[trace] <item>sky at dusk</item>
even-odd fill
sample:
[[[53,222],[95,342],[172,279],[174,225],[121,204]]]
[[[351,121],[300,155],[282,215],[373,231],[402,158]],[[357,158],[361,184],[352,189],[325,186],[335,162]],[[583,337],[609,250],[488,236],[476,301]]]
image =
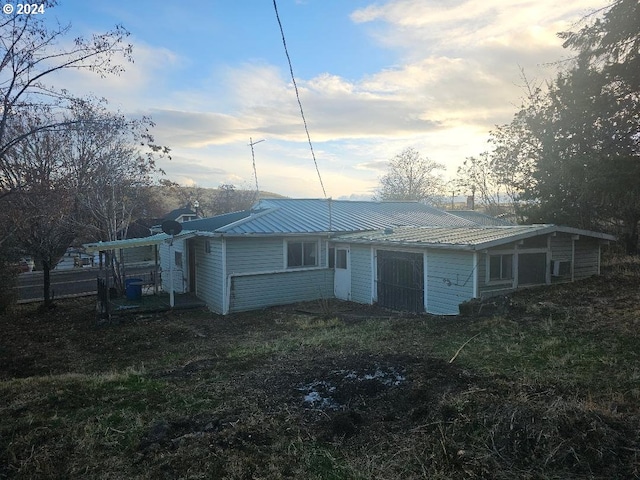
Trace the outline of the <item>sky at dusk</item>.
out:
[[[510,121],[524,95],[522,73],[535,84],[554,77],[558,61],[570,56],[555,33],[576,28],[581,17],[608,4],[606,0],[386,0],[277,0],[277,6],[317,162],[328,197],[339,198],[370,198],[390,159],[409,146],[447,167],[442,176],[451,179],[464,159],[487,150],[490,129]],[[150,115],[155,123],[156,142],[171,147],[173,160],[161,163],[169,179],[184,185],[215,187],[225,183],[247,188],[255,187],[249,141],[265,140],[255,145],[255,159],[260,189],[294,197],[318,198],[323,196],[298,106],[272,0],[220,0],[181,2],[136,0],[60,0],[60,5],[45,12],[46,21],[72,25],[70,38],[104,32],[119,23],[129,31],[135,60],[121,76],[102,79],[87,72],[66,73],[59,81],[77,95],[93,94],[106,97],[112,107],[132,116]]]

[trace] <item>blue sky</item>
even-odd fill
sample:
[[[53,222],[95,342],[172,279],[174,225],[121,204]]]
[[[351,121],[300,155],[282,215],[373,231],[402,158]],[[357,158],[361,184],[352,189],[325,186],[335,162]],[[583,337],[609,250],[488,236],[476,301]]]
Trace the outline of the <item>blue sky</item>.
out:
[[[605,5],[606,0],[477,0],[277,0],[277,4],[316,157],[328,196],[335,198],[369,198],[391,158],[409,146],[445,166],[442,176],[450,179],[465,158],[486,151],[489,131],[496,125],[509,122],[523,96],[521,70],[536,84],[553,77],[556,67],[548,65],[567,56],[555,34],[571,28],[583,15]],[[225,182],[248,188],[254,184],[249,139],[264,141],[254,147],[260,189],[295,197],[323,197],[298,108],[272,0],[223,0],[180,2],[136,0],[60,0],[60,5],[45,12],[47,20],[72,24],[72,36],[99,33],[121,23],[131,34],[135,60],[120,77],[98,78],[88,73],[65,75],[61,81],[74,93],[104,95],[114,108],[133,116],[150,115],[156,123],[155,140],[172,148],[172,160],[161,164],[169,179],[184,185],[216,187]]]

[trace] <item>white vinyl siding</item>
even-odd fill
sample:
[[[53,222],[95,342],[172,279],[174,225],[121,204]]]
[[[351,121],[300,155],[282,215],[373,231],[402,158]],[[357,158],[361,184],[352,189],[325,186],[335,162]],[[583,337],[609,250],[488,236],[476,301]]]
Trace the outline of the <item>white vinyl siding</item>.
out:
[[[239,273],[282,270],[284,262],[282,238],[242,238],[226,237],[226,244],[227,268],[227,274]]]
[[[186,269],[186,255],[184,251],[185,245],[185,241],[174,241],[173,246],[170,247],[169,244],[164,242],[159,245],[160,259],[160,265],[162,273],[162,287],[165,292],[170,292],[170,286],[169,281],[170,279],[170,269],[172,266],[173,285],[174,293],[185,293],[187,288]],[[180,254],[182,258],[182,265],[175,265],[176,252]]]
[[[198,240],[196,244],[196,256],[198,264],[196,270],[196,295],[201,299],[206,302],[209,308],[216,313],[222,313],[223,309],[223,299],[222,258],[222,241],[218,238],[203,240]],[[205,250],[205,245],[207,241],[209,245],[209,254]]]
[[[316,269],[312,270],[285,271],[271,274],[256,274],[237,276],[232,276],[231,280],[230,303],[230,311],[234,312],[250,310],[272,306],[289,304],[304,301],[333,298],[333,277],[334,273],[332,269]]]
[[[426,311],[431,314],[448,315],[455,315],[459,313],[459,304],[472,298],[474,293],[474,281],[473,277],[475,273],[473,253],[440,250],[427,250],[426,275],[427,280],[426,291]]]
[[[372,279],[371,275],[372,271],[372,261],[371,248],[368,246],[361,246],[353,245],[350,247],[351,261],[351,299],[355,302],[366,304],[372,304]]]

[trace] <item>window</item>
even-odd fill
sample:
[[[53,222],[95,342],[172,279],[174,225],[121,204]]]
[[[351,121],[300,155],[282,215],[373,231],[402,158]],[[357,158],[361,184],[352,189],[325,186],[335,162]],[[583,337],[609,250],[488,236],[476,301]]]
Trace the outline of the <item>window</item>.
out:
[[[345,249],[336,249],[335,252],[336,255],[335,260],[335,268],[342,269],[347,269],[347,250]]]
[[[204,249],[205,247],[205,253],[210,254],[211,252],[211,243],[209,239],[205,240]]]
[[[503,254],[499,255],[489,255],[489,281],[510,280],[513,278],[513,254]]]
[[[331,268],[335,268],[335,249],[334,247],[330,247],[328,251],[328,267]]]
[[[318,266],[318,260],[317,256],[318,246],[317,242],[313,241],[314,242],[287,242],[287,268]]]
[[[180,267],[182,267],[182,252],[180,252],[176,251],[175,253],[174,251],[174,260],[175,266]]]

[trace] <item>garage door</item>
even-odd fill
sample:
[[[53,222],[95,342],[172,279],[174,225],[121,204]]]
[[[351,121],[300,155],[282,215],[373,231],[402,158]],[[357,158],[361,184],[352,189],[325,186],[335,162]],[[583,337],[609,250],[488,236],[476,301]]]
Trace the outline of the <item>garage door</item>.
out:
[[[419,253],[384,251],[377,251],[377,290],[378,304],[391,309],[416,312],[424,312],[424,270],[423,255]]]

